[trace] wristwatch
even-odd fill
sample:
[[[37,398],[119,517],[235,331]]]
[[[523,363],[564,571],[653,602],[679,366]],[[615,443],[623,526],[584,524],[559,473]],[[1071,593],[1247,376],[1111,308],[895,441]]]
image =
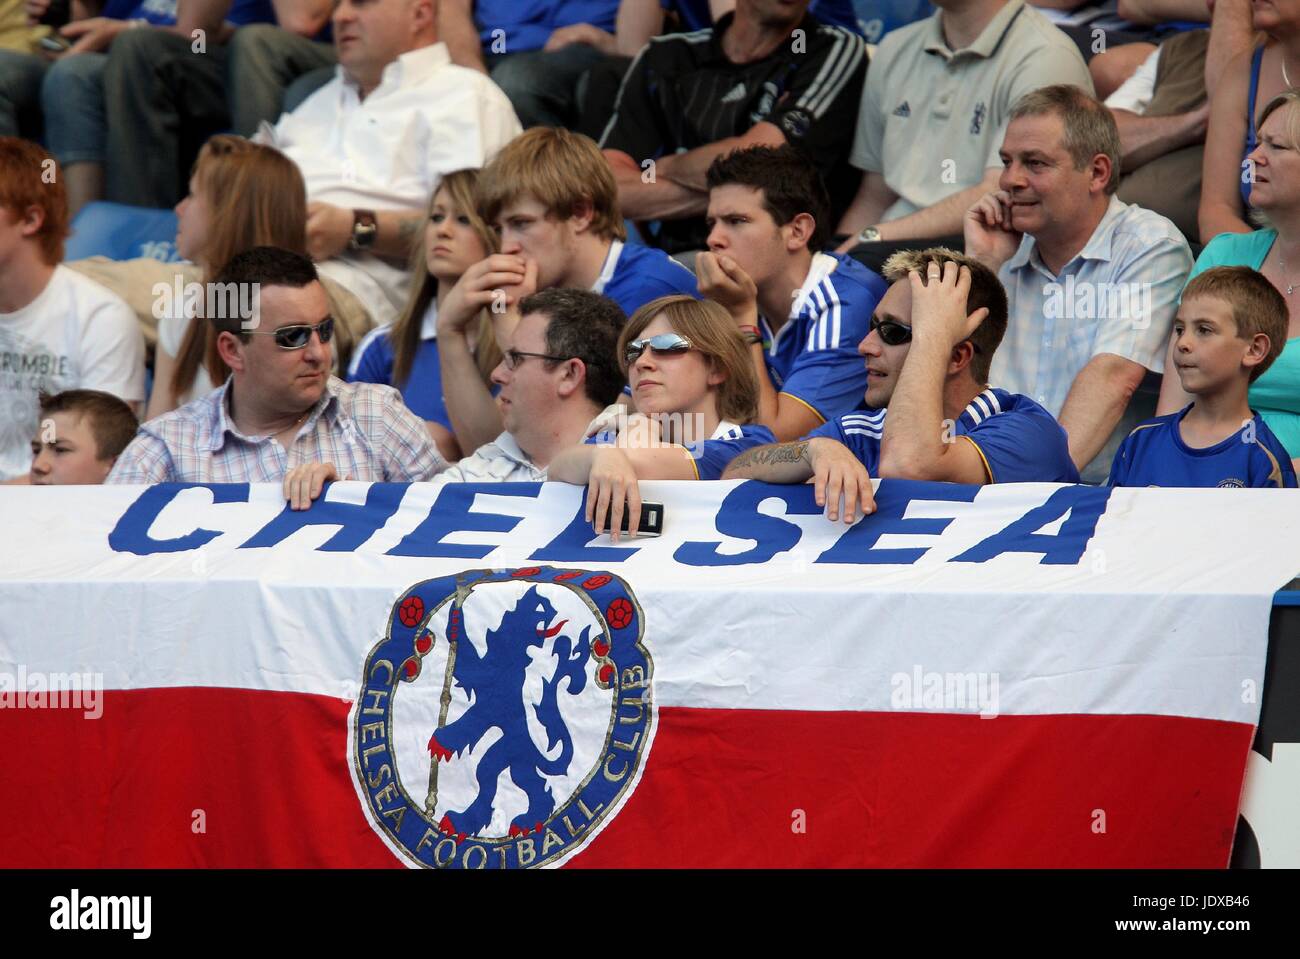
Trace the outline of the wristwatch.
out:
[[[375,212],[367,210],[354,210],[352,233],[349,242],[349,249],[356,251],[367,250],[373,246],[377,237],[378,227]]]
[[[868,226],[858,233],[857,240],[860,243],[870,243],[879,242],[883,239],[878,228],[874,226]]]

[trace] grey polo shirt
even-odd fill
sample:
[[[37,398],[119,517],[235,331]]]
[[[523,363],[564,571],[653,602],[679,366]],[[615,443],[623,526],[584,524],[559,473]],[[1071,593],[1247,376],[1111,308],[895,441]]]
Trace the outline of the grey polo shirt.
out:
[[[1094,93],[1089,71],[1074,42],[1024,0],[1009,0],[971,46],[954,52],[948,46],[941,29],[942,12],[889,33],[881,42],[869,68],[850,163],[864,171],[883,173],[887,185],[899,198],[883,215],[885,221],[905,216],[979,183],[988,167],[1001,167],[999,156],[1011,107],[1022,94],[1046,85],[1068,83]]]

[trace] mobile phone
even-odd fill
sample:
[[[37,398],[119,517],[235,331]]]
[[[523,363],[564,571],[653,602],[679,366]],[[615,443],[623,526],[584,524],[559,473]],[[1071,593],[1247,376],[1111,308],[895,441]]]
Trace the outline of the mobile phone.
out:
[[[637,536],[658,536],[662,534],[663,518],[664,509],[663,504],[653,503],[642,503],[640,526]],[[621,519],[620,530],[622,534],[629,534],[630,511],[625,509]],[[607,512],[603,526],[607,532],[610,528],[610,516]]]
[[[38,43],[42,49],[52,53],[59,53],[68,49],[72,45],[67,39],[57,35],[52,35],[41,39]]]

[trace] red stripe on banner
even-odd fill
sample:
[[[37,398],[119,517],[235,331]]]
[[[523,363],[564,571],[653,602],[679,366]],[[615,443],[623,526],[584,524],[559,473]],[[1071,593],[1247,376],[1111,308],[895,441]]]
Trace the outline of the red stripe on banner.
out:
[[[827,713],[661,708],[658,731],[642,781],[619,815],[573,864],[600,868],[634,860],[640,866],[1007,867],[1153,867],[1224,868],[1228,862],[1253,726],[1219,721],[1142,715],[973,716],[914,713]]]
[[[659,710],[658,730],[640,784],[619,813],[571,864],[593,866],[1223,867],[1227,864],[1252,726],[1170,717],[1094,715],[977,717],[912,713],[830,713],[670,708]],[[0,865],[11,867],[326,866],[400,866],[369,825],[350,777],[346,725],[349,703],[327,697],[228,689],[189,688],[105,692],[102,717],[92,721],[72,709],[0,709],[0,735],[7,747],[0,777]]]
[[[102,693],[103,716],[93,720],[72,709],[0,710],[0,737],[6,744],[6,761],[0,774],[0,865],[14,867],[235,867],[400,866],[366,821],[346,764],[348,703],[331,697],[219,688],[166,688]]]

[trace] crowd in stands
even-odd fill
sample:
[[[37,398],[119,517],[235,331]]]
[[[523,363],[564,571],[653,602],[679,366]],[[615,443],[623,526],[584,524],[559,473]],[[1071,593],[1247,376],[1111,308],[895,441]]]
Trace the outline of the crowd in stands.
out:
[[[1124,0],[1103,11],[1062,0],[578,0],[0,0],[0,483],[281,482],[291,508],[308,509],[330,481],[558,481],[588,486],[587,519],[616,538],[643,515],[638,481],[734,479],[811,484],[831,520],[850,522],[873,509],[873,478],[967,483],[1080,482],[1118,486],[1295,487],[1300,448],[1300,201],[1300,11],[1242,0]],[[174,263],[137,251],[65,260],[65,244],[94,213],[128,222],[175,207]]]

